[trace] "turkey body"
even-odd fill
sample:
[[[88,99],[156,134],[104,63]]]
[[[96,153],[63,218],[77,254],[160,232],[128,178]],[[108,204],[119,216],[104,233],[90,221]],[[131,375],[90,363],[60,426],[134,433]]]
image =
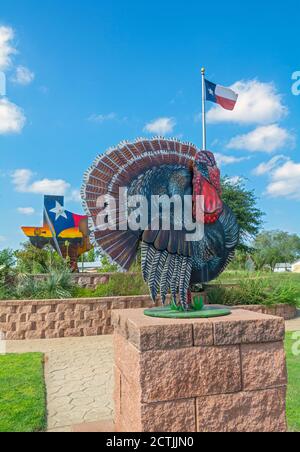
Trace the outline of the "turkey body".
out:
[[[223,271],[234,255],[234,249],[238,240],[239,230],[232,211],[224,204],[222,213],[216,223],[204,225],[204,233],[202,239],[190,242],[186,241],[187,230],[183,227],[182,231],[175,230],[173,225],[183,223],[183,218],[177,219],[172,212],[170,221],[172,227],[167,231],[161,229],[155,230],[150,229],[146,231],[141,231],[142,249],[142,267],[144,279],[148,282],[152,298],[155,300],[160,286],[160,294],[164,303],[168,290],[172,293],[173,301],[177,302],[178,294],[182,305],[186,306],[187,300],[187,291],[190,285],[206,283],[214,279]],[[131,183],[128,193],[130,195],[144,195],[148,200],[148,217],[152,219],[153,215],[151,208],[151,197],[167,195],[170,199],[176,195],[180,197],[184,206],[184,196],[191,196],[193,191],[193,175],[187,168],[176,165],[164,165],[149,170],[141,177]]]

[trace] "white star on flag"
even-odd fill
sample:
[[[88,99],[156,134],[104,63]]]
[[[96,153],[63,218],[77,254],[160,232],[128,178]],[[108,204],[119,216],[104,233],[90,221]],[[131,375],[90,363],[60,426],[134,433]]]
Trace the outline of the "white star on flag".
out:
[[[214,94],[212,89],[209,89],[209,94],[213,95]]]
[[[61,217],[62,217],[66,219],[68,218],[64,207],[60,205],[60,204],[57,200],[56,203],[56,207],[49,211],[52,213],[55,213],[56,215],[55,221],[56,221]]]

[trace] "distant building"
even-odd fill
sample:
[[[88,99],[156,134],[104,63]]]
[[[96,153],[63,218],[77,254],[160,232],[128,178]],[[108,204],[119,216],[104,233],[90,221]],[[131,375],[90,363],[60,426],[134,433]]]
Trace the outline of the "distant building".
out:
[[[277,273],[293,272],[292,271],[292,264],[288,263],[277,263],[275,266],[274,272]]]
[[[297,262],[292,265],[292,272],[296,273],[300,273],[300,261]]]
[[[79,261],[78,266],[80,274],[81,273],[97,273],[98,270],[101,269],[102,265],[101,262],[88,262],[80,263]]]

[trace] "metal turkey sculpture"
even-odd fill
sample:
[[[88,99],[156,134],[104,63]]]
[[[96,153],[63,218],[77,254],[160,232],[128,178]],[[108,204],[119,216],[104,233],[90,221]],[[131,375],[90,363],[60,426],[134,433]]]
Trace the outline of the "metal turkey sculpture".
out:
[[[233,257],[239,238],[239,228],[232,210],[222,202],[222,194],[219,171],[213,153],[206,151],[200,151],[193,144],[159,138],[149,140],[142,139],[132,143],[123,143],[99,156],[85,175],[85,180],[82,189],[82,197],[85,209],[90,221],[94,244],[123,270],[127,271],[135,260],[140,247],[141,249],[142,271],[144,279],[148,283],[152,299],[156,300],[159,294],[164,304],[170,291],[173,304],[185,312],[192,309],[191,289],[193,285],[206,283],[217,277],[225,268]],[[167,230],[160,225],[153,229],[153,199],[157,200],[160,196],[177,197],[183,200],[191,198],[191,209],[195,223],[201,222],[204,233],[199,240],[187,240],[187,229],[177,227],[182,219],[183,213],[178,214],[175,210],[170,213],[170,223]],[[128,197],[142,197],[149,201],[148,224],[134,229],[128,227],[128,217],[133,211],[132,207],[126,207],[126,218],[124,222],[123,201],[120,194],[125,189]],[[113,213],[114,227],[99,225],[99,220],[104,213]],[[196,198],[203,196],[202,217],[198,215]],[[99,202],[104,196],[106,200],[105,204]]]

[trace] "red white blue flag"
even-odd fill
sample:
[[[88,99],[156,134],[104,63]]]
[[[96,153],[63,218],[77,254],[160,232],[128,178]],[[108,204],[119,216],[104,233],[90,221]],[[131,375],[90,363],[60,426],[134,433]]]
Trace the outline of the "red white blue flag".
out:
[[[63,231],[73,228],[78,228],[81,220],[86,217],[78,215],[66,210],[64,206],[64,196],[44,196],[44,224],[48,224],[51,230],[53,229],[55,231],[55,235],[58,236]]]
[[[224,87],[220,85],[217,85],[205,79],[206,95],[206,100],[216,103],[223,107],[225,109],[229,110],[233,110],[236,104],[239,95],[235,93],[232,89]]]

